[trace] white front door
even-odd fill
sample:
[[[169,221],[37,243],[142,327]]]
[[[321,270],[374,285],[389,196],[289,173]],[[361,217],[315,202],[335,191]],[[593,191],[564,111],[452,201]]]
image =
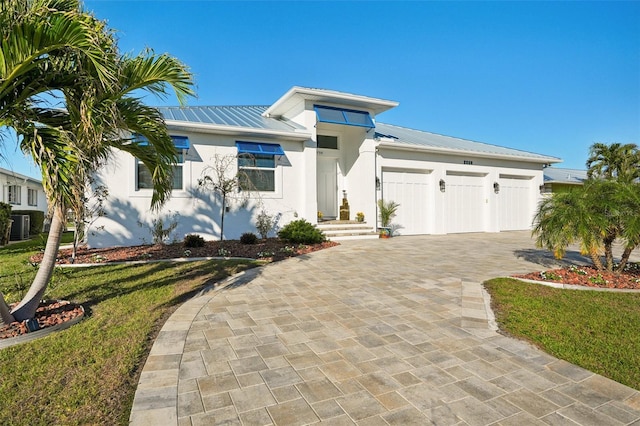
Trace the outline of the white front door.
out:
[[[325,158],[319,157],[317,164],[317,196],[318,210],[323,214],[325,218],[336,218],[337,216],[338,199],[337,194],[337,158]]]

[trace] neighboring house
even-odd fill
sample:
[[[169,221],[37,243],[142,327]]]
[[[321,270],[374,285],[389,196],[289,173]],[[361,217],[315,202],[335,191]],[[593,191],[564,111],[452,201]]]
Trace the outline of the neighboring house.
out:
[[[46,214],[47,210],[47,199],[43,189],[42,181],[2,168],[0,168],[0,182],[2,182],[2,197],[0,201],[10,204],[12,207],[12,211],[16,211],[37,210],[42,211]]]
[[[573,188],[580,185],[587,179],[587,171],[585,170],[552,167],[544,168],[544,184],[540,187],[541,193],[546,194],[554,193]]]
[[[212,195],[199,190],[198,181],[217,157],[232,159],[231,176],[240,170],[245,191],[237,195],[249,195],[249,202],[232,202],[225,215],[224,238],[235,239],[245,232],[255,232],[255,218],[261,210],[277,216],[279,227],[299,217],[317,224],[319,211],[324,219],[338,217],[345,194],[350,208],[349,218],[354,219],[357,212],[364,213],[366,226],[376,231],[377,199],[393,200],[400,204],[394,223],[400,235],[488,232],[529,229],[539,199],[544,167],[559,162],[558,158],[380,123],[376,117],[399,104],[393,101],[328,90],[294,87],[269,106],[160,107],[180,155],[175,168],[174,189],[171,198],[159,213],[149,212],[151,196],[148,171],[127,153],[116,152],[96,177],[96,183],[108,186],[109,194],[105,207],[106,216],[98,219],[93,226],[101,231],[88,236],[89,246],[132,245],[151,241],[149,226],[156,217],[170,220],[173,214],[178,213],[174,237],[180,241],[188,233],[197,233],[208,239],[220,239],[220,201]]]

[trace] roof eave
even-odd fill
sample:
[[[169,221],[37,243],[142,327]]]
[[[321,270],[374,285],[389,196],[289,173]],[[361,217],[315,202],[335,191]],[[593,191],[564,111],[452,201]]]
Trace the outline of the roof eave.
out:
[[[268,129],[251,128],[234,126],[197,123],[188,123],[183,121],[167,120],[165,122],[168,128],[179,131],[192,132],[227,135],[237,135],[254,137],[258,138],[279,139],[302,141],[307,140],[311,138],[311,134],[306,132],[292,132]]]
[[[410,151],[429,152],[459,156],[471,156],[487,158],[522,161],[543,164],[559,163],[563,160],[555,157],[533,157],[491,153],[485,153],[474,151],[464,151],[447,148],[420,146],[380,141],[377,146],[379,148],[384,148]]]
[[[331,92],[319,89],[313,89],[296,86],[294,86],[262,113],[263,117],[282,116],[287,111],[280,111],[281,108],[295,96],[300,96],[303,100],[311,96],[327,96],[326,102],[343,103],[347,105],[365,108],[372,110],[376,115],[395,107],[399,105],[399,102],[339,92]]]

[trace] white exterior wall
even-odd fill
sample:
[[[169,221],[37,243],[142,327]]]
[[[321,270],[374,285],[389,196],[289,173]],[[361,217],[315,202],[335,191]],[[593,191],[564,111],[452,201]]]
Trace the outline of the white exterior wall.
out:
[[[262,209],[278,217],[278,227],[296,218],[304,217],[308,220],[315,221],[315,208],[308,205],[307,187],[315,184],[315,179],[306,179],[310,172],[300,172],[309,169],[309,149],[303,149],[304,143],[296,141],[283,141],[194,133],[188,134],[180,133],[189,137],[191,146],[186,155],[183,167],[183,190],[173,190],[170,200],[157,212],[150,211],[152,189],[136,189],[136,160],[131,155],[117,151],[96,178],[96,184],[107,184],[109,195],[105,204],[106,217],[99,218],[92,226],[86,241],[90,247],[103,247],[149,243],[153,240],[149,227],[154,219],[160,217],[167,223],[175,217],[179,223],[172,237],[180,242],[186,234],[198,234],[209,240],[218,240],[220,236],[221,203],[215,195],[198,187],[198,180],[207,174],[207,167],[213,166],[213,159],[217,156],[229,156],[233,158],[228,174],[233,177],[237,171],[237,154],[236,141],[279,143],[285,151],[285,158],[276,161],[275,180],[275,191],[254,193],[247,198],[240,194],[227,201],[228,210],[224,216],[224,239],[238,239],[243,232],[256,232],[255,219]],[[314,176],[315,168],[311,167]],[[139,226],[139,222],[147,225]]]

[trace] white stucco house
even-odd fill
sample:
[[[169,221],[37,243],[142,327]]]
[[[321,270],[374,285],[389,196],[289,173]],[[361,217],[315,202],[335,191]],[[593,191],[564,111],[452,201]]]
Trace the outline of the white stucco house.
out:
[[[400,204],[394,223],[400,235],[488,232],[529,229],[543,183],[543,168],[561,160],[554,157],[410,129],[380,122],[377,117],[399,104],[393,101],[329,90],[293,87],[270,106],[159,107],[181,156],[175,167],[174,191],[160,213],[149,212],[151,195],[147,171],[130,155],[118,151],[100,171],[96,181],[109,187],[109,197],[105,206],[107,215],[94,224],[103,230],[87,237],[89,246],[133,245],[151,241],[147,225],[157,216],[168,218],[178,213],[175,239],[180,240],[188,233],[200,234],[206,239],[219,239],[220,203],[215,197],[198,189],[198,182],[217,158],[232,158],[231,174],[241,171],[245,180],[244,202],[231,203],[225,216],[225,239],[238,238],[243,232],[255,232],[255,217],[262,210],[277,216],[279,226],[299,217],[318,224],[318,211],[325,219],[338,217],[345,193],[350,209],[350,219],[354,219],[357,212],[364,213],[365,223],[359,226],[376,231],[377,199],[392,200]]]
[[[47,199],[43,189],[42,181],[15,172],[4,168],[0,168],[0,182],[2,182],[2,192],[0,201],[10,204],[13,211],[28,211],[35,210],[44,212],[46,215],[47,209]]]

